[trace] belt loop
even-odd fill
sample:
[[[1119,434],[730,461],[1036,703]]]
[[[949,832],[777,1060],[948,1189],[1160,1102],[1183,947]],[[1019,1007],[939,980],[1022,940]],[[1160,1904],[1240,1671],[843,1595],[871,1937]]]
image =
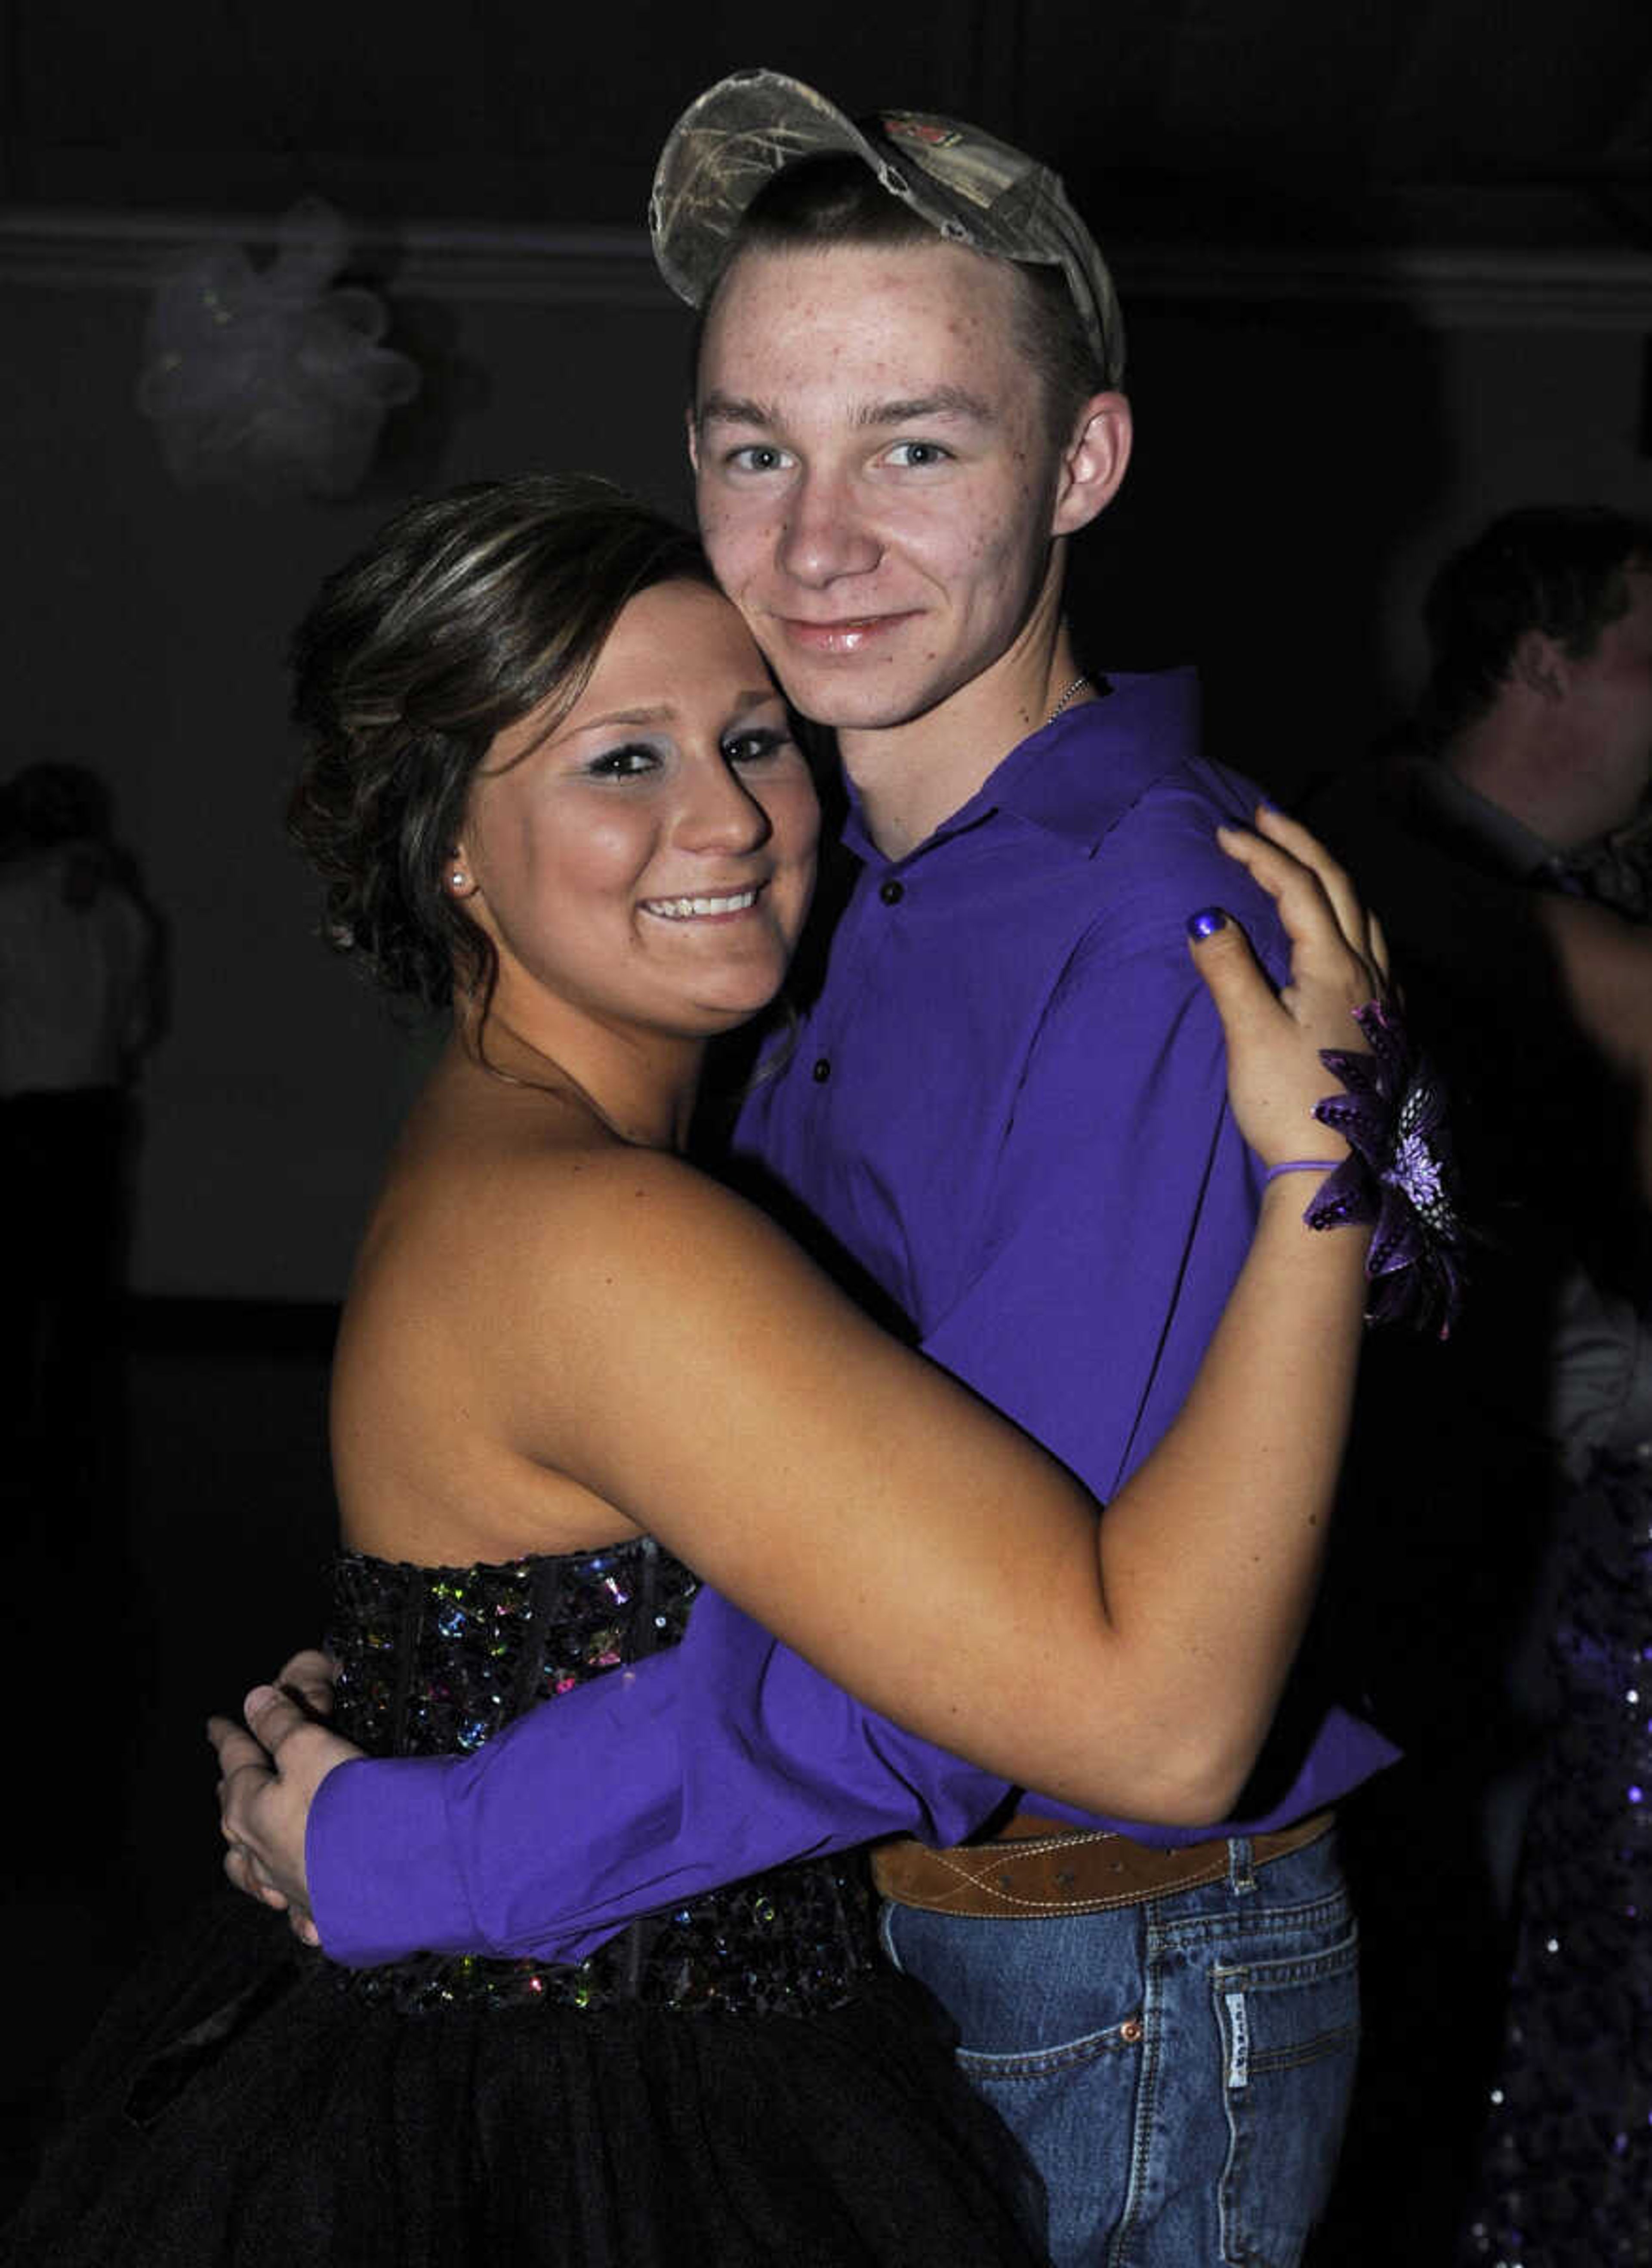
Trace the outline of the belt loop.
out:
[[[1257,1885],[1251,1839],[1244,1835],[1228,1838],[1228,1887],[1234,1895],[1242,1896],[1253,1893]]]

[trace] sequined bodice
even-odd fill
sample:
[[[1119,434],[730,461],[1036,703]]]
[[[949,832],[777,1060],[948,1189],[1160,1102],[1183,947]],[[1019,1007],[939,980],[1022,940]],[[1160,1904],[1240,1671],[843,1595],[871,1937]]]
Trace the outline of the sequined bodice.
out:
[[[522,1711],[621,1666],[641,1660],[681,1638],[697,1584],[690,1572],[645,1538],[594,1551],[461,1568],[426,1568],[346,1553],[332,1568],[332,1650],[338,1663],[337,1715],[340,1729],[372,1755],[415,1756],[472,1751]]]
[[[684,1631],[697,1580],[648,1538],[596,1550],[460,1569],[417,1567],[346,1553],[334,1564],[330,1649],[340,1666],[336,1720],[341,1730],[373,1755],[427,1755],[473,1751],[522,1711],[676,1643]],[[526,1960],[423,1955],[374,1970],[336,1972],[342,1989],[412,2014],[451,2005],[557,2005],[593,2008],[628,2002],[743,2014],[808,2012],[839,2004],[874,1962],[870,1892],[853,1855],[777,1868],[635,1924],[576,1968]],[[564,1831],[548,1813],[547,1833]]]

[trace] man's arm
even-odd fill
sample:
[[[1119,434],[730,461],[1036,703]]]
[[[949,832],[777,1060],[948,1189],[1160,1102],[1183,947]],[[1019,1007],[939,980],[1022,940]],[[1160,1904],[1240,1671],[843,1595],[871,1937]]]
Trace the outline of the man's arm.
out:
[[[232,1879],[313,1914],[325,1951],[349,1965],[369,1965],[420,1950],[535,1955],[550,1961],[578,1962],[631,1919],[793,1858],[829,1852],[902,1830],[940,1844],[962,1839],[1006,1798],[1006,1784],[926,1744],[853,1700],[713,1591],[700,1594],[680,1646],[535,1708],[472,1757],[367,1761],[277,1690],[263,1690],[248,1719],[276,1765],[260,1763],[245,1734],[218,1719],[214,1734],[226,1773],[220,1792]]]

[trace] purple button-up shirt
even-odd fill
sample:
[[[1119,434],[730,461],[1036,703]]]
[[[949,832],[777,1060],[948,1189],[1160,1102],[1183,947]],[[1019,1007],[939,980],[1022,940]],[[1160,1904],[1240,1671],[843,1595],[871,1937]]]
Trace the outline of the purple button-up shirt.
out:
[[[976,796],[918,850],[886,861],[852,816],[846,836],[865,866],[832,944],[828,978],[779,1074],[758,1084],[741,1117],[735,1152],[782,1185],[904,1312],[922,1348],[1036,1436],[1104,1500],[1145,1457],[1176,1412],[1248,1248],[1256,1208],[1255,1169],[1227,1109],[1221,1027],[1185,950],[1185,917],[1214,902],[1237,912],[1277,975],[1285,954],[1270,903],[1213,843],[1215,822],[1250,816],[1253,792],[1198,756],[1195,682],[1175,673],[1125,679],[1014,748]],[[312,1813],[307,1853],[313,1908],[328,1952],[358,1963],[418,1950],[492,1950],[576,1960],[633,1916],[781,1860],[907,1829],[940,1843],[961,1838],[1004,1800],[1006,1786],[866,1711],[709,1590],[676,1650],[539,1707],[472,1757],[350,1764],[328,1776]],[[1318,1808],[1393,1758],[1390,1744],[1339,1707],[1313,1707],[1248,1818],[1191,1830],[1130,1826],[1139,1839],[1173,1845],[1239,1824],[1258,1831]],[[1034,1808],[1088,1823],[1088,1815],[1039,1797]]]

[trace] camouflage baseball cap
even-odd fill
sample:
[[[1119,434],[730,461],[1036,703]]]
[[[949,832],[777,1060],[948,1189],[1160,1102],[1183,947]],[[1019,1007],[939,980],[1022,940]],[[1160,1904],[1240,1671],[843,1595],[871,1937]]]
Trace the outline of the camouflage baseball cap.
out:
[[[813,88],[776,71],[752,69],[726,77],[691,103],[667,139],[657,169],[650,204],[650,227],[657,264],[670,287],[692,306],[700,306],[713,290],[745,211],[769,178],[803,159],[832,152],[862,159],[887,191],[906,203],[946,239],[1007,260],[1059,266],[1109,386],[1122,380],[1125,357],[1123,325],[1116,293],[1102,254],[1051,170],[973,126],[934,114],[904,110],[882,112],[857,125]]]

